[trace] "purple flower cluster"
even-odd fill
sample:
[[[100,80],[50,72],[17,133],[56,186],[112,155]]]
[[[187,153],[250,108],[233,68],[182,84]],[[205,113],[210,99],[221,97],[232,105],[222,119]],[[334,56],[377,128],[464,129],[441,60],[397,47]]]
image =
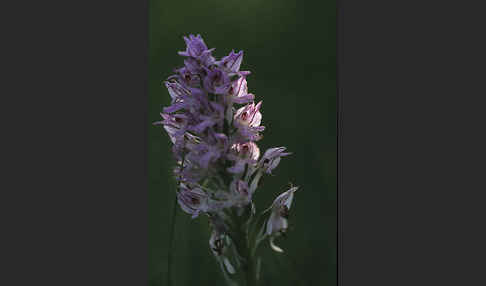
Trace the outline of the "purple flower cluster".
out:
[[[171,105],[163,108],[162,120],[153,124],[163,126],[173,144],[172,151],[177,163],[173,171],[178,182],[177,201],[183,211],[195,218],[202,214],[208,215],[212,233],[209,242],[210,250],[218,262],[229,285],[240,285],[234,282],[239,279],[242,285],[256,285],[259,275],[260,258],[256,257],[256,251],[261,241],[268,237],[272,249],[279,252],[283,250],[274,244],[274,239],[287,232],[288,226],[288,217],[294,194],[298,187],[293,187],[278,196],[269,208],[257,215],[253,199],[262,176],[269,174],[278,166],[282,157],[289,155],[285,147],[270,148],[262,154],[257,144],[265,128],[262,124],[262,101],[255,102],[255,95],[248,92],[247,77],[250,71],[240,71],[244,51],[237,52],[233,51],[219,60],[212,55],[213,49],[209,49],[200,35],[185,37],[186,49],[178,53],[184,58],[184,66],[175,70],[175,74],[168,77],[164,83],[171,98]],[[246,271],[246,275],[238,274]]]
[[[271,148],[260,157],[260,150],[256,143],[262,138],[261,133],[265,128],[262,124],[261,102],[254,103],[255,96],[248,92],[247,79],[250,71],[240,71],[243,55],[243,50],[237,53],[233,51],[218,61],[212,54],[215,49],[208,49],[200,35],[185,37],[186,50],[178,53],[184,57],[184,66],[175,70],[175,74],[169,77],[164,83],[168,90],[171,98],[171,105],[162,109],[162,120],[155,123],[163,126],[173,144],[173,153],[178,163],[174,170],[180,186],[177,195],[179,204],[184,211],[196,217],[201,213],[217,213],[224,209],[234,207],[243,207],[249,204],[263,174],[270,174],[278,165],[281,157],[289,155],[285,151],[285,147]]]

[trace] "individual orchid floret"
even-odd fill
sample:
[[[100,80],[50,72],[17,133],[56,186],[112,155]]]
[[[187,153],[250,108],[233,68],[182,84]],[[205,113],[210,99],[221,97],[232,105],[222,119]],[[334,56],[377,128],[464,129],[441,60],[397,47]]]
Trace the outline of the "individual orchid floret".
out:
[[[242,144],[237,144],[236,143],[235,148],[240,157],[248,160],[253,163],[256,163],[260,155],[260,151],[256,143],[250,141],[246,143]]]
[[[249,94],[248,91],[246,77],[242,76],[237,80],[233,82],[229,90],[229,95],[231,96],[231,100],[236,103],[241,104],[243,104],[251,102],[255,99],[253,94]]]
[[[180,52],[179,51],[179,55],[184,56],[197,57],[201,56],[204,52],[208,50],[208,49],[204,41],[200,35],[195,36],[191,34],[189,37],[183,37],[186,44],[186,51]]]
[[[232,153],[228,155],[228,158],[235,161],[235,165],[227,169],[231,173],[239,173],[244,172],[245,164],[249,164],[253,165],[256,164],[258,159],[260,155],[260,151],[258,147],[255,143],[250,141],[242,144],[240,143],[235,144],[231,147]]]
[[[278,196],[274,201],[271,207],[271,213],[269,218],[266,224],[266,234],[270,236],[270,241],[272,249],[279,252],[283,252],[284,251],[273,243],[273,238],[283,233],[287,230],[288,226],[288,222],[289,210],[291,206],[295,190],[296,192],[299,187],[292,187],[287,191]]]
[[[278,165],[282,157],[290,155],[292,153],[283,152],[287,149],[284,147],[279,147],[275,148],[271,148],[266,151],[262,157],[262,158],[259,163],[259,167],[267,174],[271,174],[272,170],[276,168]]]
[[[224,68],[230,73],[233,74],[239,72],[240,66],[242,62],[243,56],[243,51],[236,53],[235,53],[233,49],[228,56],[222,58],[220,62],[220,66]]]
[[[216,63],[215,59],[211,54],[214,49],[208,49],[204,41],[200,35],[194,36],[193,34],[188,37],[183,37],[186,44],[186,51],[179,52],[179,55],[189,57],[195,60],[193,63],[186,63],[189,69],[197,68],[197,64],[202,64],[200,65],[208,66]]]
[[[211,251],[220,264],[223,269],[223,272],[226,276],[226,271],[231,274],[235,274],[236,271],[230,260],[227,255],[228,249],[231,243],[231,241],[227,235],[216,230],[213,230],[209,242],[210,247]]]
[[[176,70],[177,74],[178,79],[179,77],[179,82],[186,87],[199,87],[200,85],[201,76],[199,74],[191,72],[191,70],[190,69],[186,67],[182,67],[182,68]]]
[[[259,132],[263,131],[265,128],[264,126],[260,126],[261,122],[262,116],[259,110],[262,104],[261,100],[258,104],[252,103],[238,109],[235,114],[233,120],[233,124],[238,130],[234,140],[237,142],[253,141],[257,141],[261,139],[261,136]]]
[[[196,218],[201,212],[207,212],[209,208],[209,198],[207,194],[203,190],[199,188],[189,189],[185,184],[181,184],[179,192],[177,194],[177,200],[183,211],[187,213],[192,215],[192,218]]]
[[[178,82],[171,82],[165,81],[164,84],[168,90],[170,95],[172,99],[172,103],[176,102],[178,100],[182,100],[183,97],[191,95],[190,94],[190,90],[189,90],[185,88]]]
[[[158,121],[153,123],[155,125],[162,125],[169,136],[170,140],[174,145],[173,147],[176,154],[180,152],[176,150],[182,149],[184,142],[184,136],[185,136],[188,123],[188,117],[184,114],[167,114],[161,113],[162,121]]]
[[[234,116],[235,123],[235,127],[246,126],[251,127],[255,127],[260,126],[262,116],[259,110],[261,106],[262,102],[261,100],[256,106],[254,102],[243,107],[239,108]]]
[[[232,153],[228,154],[229,158],[234,158],[235,160],[240,159],[250,162],[255,163],[258,159],[260,155],[260,151],[257,145],[253,142],[249,141],[250,142],[233,144],[231,147]]]

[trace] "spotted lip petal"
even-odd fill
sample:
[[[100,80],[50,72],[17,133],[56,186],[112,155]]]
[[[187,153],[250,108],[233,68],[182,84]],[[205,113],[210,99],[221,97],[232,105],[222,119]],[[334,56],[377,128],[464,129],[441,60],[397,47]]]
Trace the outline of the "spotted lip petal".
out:
[[[234,165],[228,168],[227,171],[234,174],[239,174],[244,172],[246,165],[250,166],[254,166],[256,164],[260,154],[260,151],[257,145],[254,142],[250,141],[245,143],[237,143],[232,145],[231,149],[233,153],[227,158],[235,162]]]
[[[198,87],[200,83],[201,76],[199,74],[191,72],[191,68],[185,67],[176,70],[178,74],[177,76],[178,80],[178,82],[183,86],[188,88],[193,87]]]
[[[248,159],[252,162],[256,162],[258,159],[260,155],[260,151],[256,143],[255,143],[251,141],[241,144],[234,144],[232,148],[234,148],[240,157]]]
[[[246,106],[239,108],[234,116],[235,126],[237,128],[241,126],[254,127],[260,126],[261,122],[262,116],[259,110],[262,104],[261,100],[256,106],[255,103],[247,104]]]

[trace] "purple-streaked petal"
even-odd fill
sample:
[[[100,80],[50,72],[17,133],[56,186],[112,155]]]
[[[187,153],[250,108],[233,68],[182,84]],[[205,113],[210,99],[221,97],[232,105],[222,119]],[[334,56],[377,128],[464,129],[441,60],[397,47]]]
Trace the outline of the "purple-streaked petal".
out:
[[[227,70],[232,73],[236,73],[239,71],[241,63],[242,63],[243,55],[243,51],[236,53],[232,50],[229,55],[223,58],[220,63],[222,67],[223,67]]]

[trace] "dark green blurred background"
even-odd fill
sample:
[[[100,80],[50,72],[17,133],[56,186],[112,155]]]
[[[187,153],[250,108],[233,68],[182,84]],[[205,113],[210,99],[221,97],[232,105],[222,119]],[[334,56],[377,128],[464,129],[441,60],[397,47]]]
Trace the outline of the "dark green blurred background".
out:
[[[234,0],[176,1],[149,0],[149,129],[148,133],[149,213],[149,285],[166,285],[169,228],[174,200],[175,184],[170,172],[174,163],[170,149],[170,141],[162,128],[150,125],[154,121],[159,120],[162,107],[170,104],[169,93],[160,83],[177,67],[183,66],[183,59],[176,53],[185,49],[182,35],[201,34],[209,48],[216,48],[214,55],[218,58],[228,54],[232,49],[245,51],[241,69],[253,72],[248,78],[249,92],[255,93],[257,101],[264,100],[262,106],[264,137],[258,144],[262,153],[269,147],[285,146],[294,154],[283,159],[272,177],[267,177],[256,196],[257,211],[266,208],[278,194],[286,190],[290,181],[299,187],[291,211],[289,237],[279,239],[277,244],[286,250],[285,255],[271,252],[266,242],[262,247],[264,255],[262,285],[336,285],[337,225],[336,170],[336,1],[262,0],[238,1]],[[208,246],[209,233],[207,219],[202,216],[193,220],[177,206],[177,221],[173,251],[173,278],[176,286],[191,285],[225,285]]]

